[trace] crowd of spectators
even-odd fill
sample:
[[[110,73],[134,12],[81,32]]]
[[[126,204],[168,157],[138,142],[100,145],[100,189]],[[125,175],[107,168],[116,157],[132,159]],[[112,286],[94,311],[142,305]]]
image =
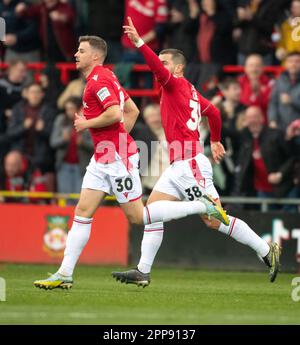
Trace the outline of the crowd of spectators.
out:
[[[220,109],[223,121],[222,138],[227,154],[222,164],[213,166],[216,185],[222,195],[270,197],[299,197],[300,171],[300,0],[81,0],[38,0],[34,1],[0,0],[0,15],[6,21],[6,36],[0,47],[1,61],[8,63],[8,68],[2,70],[0,81],[0,190],[21,191],[56,191],[62,193],[79,193],[84,170],[93,151],[93,144],[88,131],[78,135],[73,128],[74,113],[80,111],[85,81],[80,75],[73,75],[68,85],[62,85],[54,63],[74,61],[78,37],[83,34],[92,34],[102,36],[108,43],[107,63],[115,64],[115,71],[126,88],[152,88],[152,76],[146,73],[131,73],[132,65],[145,63],[143,57],[130,43],[121,30],[128,15],[132,17],[144,41],[157,51],[169,47],[181,49],[187,58],[186,76],[204,96]],[[167,165],[166,154],[157,98],[145,98],[136,100],[143,113],[132,132],[134,139],[147,143],[149,157],[148,171],[159,171],[158,176]],[[209,130],[204,117],[199,130],[206,154],[210,157],[209,142]],[[46,62],[46,67],[36,80],[25,64],[38,61]],[[223,68],[227,64],[244,66],[243,74],[225,73]],[[146,193],[151,190],[157,178],[150,175],[142,178]],[[279,74],[266,73],[264,66],[275,66],[284,70]],[[151,148],[153,140],[160,144]],[[35,198],[32,202],[45,202]]]

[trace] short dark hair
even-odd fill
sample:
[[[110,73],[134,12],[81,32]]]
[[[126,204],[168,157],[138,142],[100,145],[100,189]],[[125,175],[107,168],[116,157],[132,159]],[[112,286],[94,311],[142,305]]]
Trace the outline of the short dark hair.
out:
[[[88,35],[84,35],[86,36],[80,36],[79,39],[79,43],[84,42],[88,42],[92,48],[93,48],[102,52],[104,60],[107,55],[107,44],[105,40],[98,36]]]
[[[35,81],[29,81],[29,82],[25,84],[24,89],[28,89],[33,86],[38,86],[44,93],[44,90],[42,86],[39,82]]]
[[[70,96],[69,99],[68,97],[64,103],[64,107],[65,107],[67,103],[71,103],[78,109],[80,109],[82,105],[82,101],[81,98],[74,96]]]
[[[235,84],[239,84],[238,80],[236,78],[232,77],[228,77],[224,78],[220,83],[220,88],[223,89],[227,90],[228,89],[230,85]]]
[[[286,59],[292,56],[298,56],[299,57],[300,56],[300,52],[296,51],[291,51],[293,52],[289,52],[286,57]]]
[[[26,66],[26,62],[22,59],[18,58],[12,58],[14,59],[10,59],[8,62],[8,69],[10,69],[19,64],[24,64],[22,65]]]
[[[175,63],[182,64],[185,66],[186,66],[186,59],[183,52],[181,50],[172,48],[167,48],[169,49],[165,49],[160,52],[159,55],[165,54],[169,54],[172,55],[172,58]]]

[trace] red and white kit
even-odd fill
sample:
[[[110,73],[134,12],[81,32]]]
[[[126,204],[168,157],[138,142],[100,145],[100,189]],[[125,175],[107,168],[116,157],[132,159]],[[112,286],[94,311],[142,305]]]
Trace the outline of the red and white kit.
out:
[[[135,200],[141,197],[142,193],[142,188],[138,169],[139,161],[139,157],[136,144],[132,138],[126,131],[122,121],[106,127],[100,128],[91,128],[90,131],[94,144],[95,151],[88,166],[83,181],[82,188],[86,188],[104,191],[106,194],[115,194],[119,203],[124,203]],[[83,100],[83,113],[86,119],[96,118],[112,105],[119,105],[122,112],[123,112],[125,102],[129,97],[112,71],[100,65],[95,67],[87,78],[87,84],[84,91]]]
[[[167,70],[154,52],[144,43],[139,49],[161,86],[161,98],[160,103],[162,122],[169,148],[171,166],[166,169],[153,189],[155,190],[172,195],[181,200],[185,199],[190,200],[197,199],[200,195],[199,190],[203,193],[212,195],[215,198],[220,198],[213,184],[212,173],[212,168],[210,162],[202,153],[202,148],[200,144],[199,125],[201,120],[201,116],[207,116],[211,131],[211,141],[215,142],[220,141],[221,133],[221,122],[219,110],[215,107],[198,92],[192,84],[183,77],[177,77],[173,75]]]

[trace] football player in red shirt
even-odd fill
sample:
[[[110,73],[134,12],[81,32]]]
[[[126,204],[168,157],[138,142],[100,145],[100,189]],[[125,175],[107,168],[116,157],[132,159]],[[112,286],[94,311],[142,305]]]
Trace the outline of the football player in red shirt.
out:
[[[130,222],[144,225],[183,217],[187,215],[196,213],[205,214],[215,217],[226,223],[228,222],[226,213],[206,196],[192,202],[185,202],[161,200],[145,207],[141,201],[142,189],[138,168],[139,160],[136,144],[128,133],[132,129],[139,112],[135,104],[122,87],[113,72],[102,66],[107,52],[106,42],[98,36],[82,36],[79,40],[79,48],[75,55],[77,68],[85,77],[87,81],[83,97],[83,115],[75,114],[75,128],[77,132],[89,129],[94,142],[95,151],[88,166],[83,180],[80,198],[75,210],[75,215],[72,227],[68,235],[63,261],[59,270],[47,279],[35,281],[34,286],[42,288],[72,288],[73,280],[72,275],[78,259],[89,238],[93,216],[106,194],[114,194]]]
[[[156,77],[161,86],[161,97],[160,102],[162,122],[169,146],[171,166],[166,169],[157,182],[147,202],[148,206],[160,200],[167,200],[171,201],[188,200],[192,202],[204,194],[211,195],[217,204],[221,206],[219,196],[213,184],[212,168],[208,158],[201,153],[199,133],[199,127],[201,116],[207,116],[211,133],[211,149],[214,160],[217,164],[226,153],[220,141],[221,133],[221,121],[219,112],[212,104],[199,94],[195,87],[184,78],[184,69],[186,62],[182,52],[175,49],[168,49],[161,51],[158,57],[143,41],[136,30],[130,17],[128,17],[128,25],[124,26],[125,32],[133,43],[144,56],[146,62]],[[229,224],[222,224],[218,219],[211,219],[205,215],[201,215],[204,222],[211,228],[219,231],[252,248],[270,269],[269,273],[270,281],[274,281],[278,272],[279,264],[280,249],[277,243],[269,244],[261,238],[243,221],[234,217],[229,217]],[[141,257],[137,268],[123,272],[113,272],[113,277],[123,282],[146,286],[150,284],[150,271],[156,254],[162,241],[164,228],[162,222],[152,223],[145,226],[144,235],[141,248]]]

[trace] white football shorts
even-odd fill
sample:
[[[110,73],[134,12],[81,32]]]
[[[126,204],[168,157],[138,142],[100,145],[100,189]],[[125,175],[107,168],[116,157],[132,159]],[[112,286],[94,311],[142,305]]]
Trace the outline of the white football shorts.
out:
[[[191,201],[196,200],[201,197],[202,194],[210,194],[214,199],[218,199],[219,197],[218,193],[213,183],[213,175],[211,163],[208,158],[201,153],[198,154],[198,155],[191,159],[173,162],[163,173],[157,182],[153,189],[157,191],[171,195],[180,200],[187,200]]]
[[[82,188],[100,190],[110,195],[115,195],[119,203],[125,203],[134,201],[142,197],[142,187],[139,172],[139,154],[137,153],[128,158],[128,161],[118,160],[111,163],[105,164],[97,162],[93,156],[90,161],[83,179]]]

